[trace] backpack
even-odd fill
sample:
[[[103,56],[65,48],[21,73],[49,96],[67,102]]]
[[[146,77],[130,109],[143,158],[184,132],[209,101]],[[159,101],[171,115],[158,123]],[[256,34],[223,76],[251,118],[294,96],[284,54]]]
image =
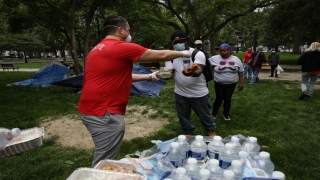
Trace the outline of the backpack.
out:
[[[213,80],[213,73],[211,64],[207,55],[204,52],[206,59],[206,63],[204,68],[202,72],[205,77],[207,83],[208,82],[210,81]],[[195,57],[195,55],[200,51],[196,49],[194,49],[194,51],[192,53],[191,58],[194,63]]]

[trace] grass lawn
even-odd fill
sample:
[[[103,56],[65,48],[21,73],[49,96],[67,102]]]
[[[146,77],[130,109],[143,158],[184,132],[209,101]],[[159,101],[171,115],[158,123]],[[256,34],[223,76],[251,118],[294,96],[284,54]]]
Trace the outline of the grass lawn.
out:
[[[262,150],[269,152],[272,160],[275,165],[275,169],[284,172],[288,180],[299,179],[311,180],[320,178],[319,160],[320,138],[320,110],[320,89],[315,89],[313,96],[305,101],[299,101],[300,89],[300,81],[282,81],[260,80],[262,81],[252,86],[246,80],[244,90],[240,92],[235,90],[232,100],[231,121],[223,121],[221,108],[216,122],[217,126],[217,134],[223,137],[239,134],[257,137]],[[12,128],[17,127],[22,129],[38,127],[42,119],[48,117],[55,119],[64,116],[78,117],[77,108],[79,97],[76,89],[54,86],[45,88],[35,87],[6,86],[6,84],[23,80],[31,77],[35,72],[0,72],[0,127]],[[0,179],[17,180],[26,180],[41,179],[60,180],[65,179],[75,170],[80,167],[90,167],[93,156],[93,151],[61,146],[55,142],[57,138],[63,138],[63,136],[44,140],[43,146],[15,155],[0,159]],[[153,146],[150,140],[168,140],[180,135],[180,125],[176,116],[173,90],[174,86],[174,80],[167,80],[167,85],[161,92],[161,98],[130,97],[129,104],[136,106],[144,105],[148,107],[142,112],[146,114],[151,108],[157,111],[149,117],[151,121],[156,117],[168,118],[169,123],[150,135],[123,142],[119,156],[119,160],[129,154],[147,149]],[[197,127],[195,133],[205,135],[205,131],[196,115],[192,114],[193,123]],[[213,83],[210,82],[211,103],[214,101]]]

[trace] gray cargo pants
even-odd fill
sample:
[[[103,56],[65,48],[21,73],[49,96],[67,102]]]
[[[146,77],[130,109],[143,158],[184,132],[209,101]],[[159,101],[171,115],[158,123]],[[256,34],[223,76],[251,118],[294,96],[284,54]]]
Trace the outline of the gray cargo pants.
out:
[[[106,112],[105,116],[93,116],[89,115],[79,114],[82,121],[90,133],[94,142],[96,149],[92,163],[92,167],[95,167],[101,160],[108,159],[112,159],[116,160],[121,146],[125,131],[125,124],[123,115],[115,114],[110,114]]]

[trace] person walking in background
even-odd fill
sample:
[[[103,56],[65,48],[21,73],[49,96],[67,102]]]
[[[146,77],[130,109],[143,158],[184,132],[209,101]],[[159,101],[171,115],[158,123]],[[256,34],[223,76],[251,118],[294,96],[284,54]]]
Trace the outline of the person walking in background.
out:
[[[271,67],[271,75],[268,77],[274,77],[274,73],[276,78],[278,77],[278,75],[276,71],[275,71],[277,67],[280,63],[280,55],[276,52],[275,48],[272,48],[271,50],[271,54],[268,56],[269,64]]]
[[[223,101],[224,101],[223,118],[226,120],[231,120],[229,112],[231,108],[231,99],[235,88],[238,81],[239,81],[238,87],[239,91],[243,90],[243,72],[244,70],[242,62],[238,57],[231,55],[230,46],[227,44],[222,44],[219,49],[220,55],[213,56],[209,59],[214,71],[214,81],[216,98],[213,104],[213,108],[212,113],[213,119],[217,118],[218,111]]]
[[[216,125],[213,120],[211,113],[210,96],[205,77],[202,72],[206,64],[206,58],[203,52],[199,51],[195,55],[194,62],[188,58],[176,58],[172,61],[168,61],[165,63],[167,69],[174,69],[175,90],[174,88],[175,96],[176,109],[180,124],[182,133],[186,135],[193,135],[196,127],[192,124],[191,115],[191,110],[193,110],[200,119],[206,131],[208,136],[215,136],[215,131]],[[187,44],[188,35],[184,31],[178,30],[171,35],[171,42],[175,51],[179,52],[188,49],[191,54],[194,50],[193,48],[188,48],[186,42]],[[195,71],[188,72],[185,67],[197,67],[199,68]]]
[[[126,19],[117,15],[112,15],[107,17],[103,24],[106,37],[91,50],[86,59],[85,69],[83,81],[82,93],[78,105],[78,111],[81,119],[91,135],[95,145],[95,151],[92,163],[92,167],[102,160],[107,159],[112,159],[116,160],[122,143],[125,130],[125,125],[124,116],[129,99],[132,82],[147,80],[157,80],[156,73],[146,74],[132,74],[133,62],[167,61],[179,57],[190,57],[190,53],[186,51],[156,50],[148,49],[137,44],[131,43],[130,27]]]
[[[308,98],[312,95],[314,89],[314,85],[315,85],[320,73],[320,43],[318,42],[313,42],[310,46],[309,51],[307,51],[300,56],[298,60],[298,64],[301,65],[302,76],[302,80],[301,87],[302,92],[299,98],[297,99],[301,100],[305,100],[303,99]],[[308,82],[309,84],[309,88],[307,88]]]
[[[264,53],[263,52],[262,53],[263,49],[262,47],[258,47],[256,51],[252,53],[250,59],[251,57],[250,66],[253,70],[253,77],[250,82],[250,84],[254,84],[259,81],[259,77],[258,76],[260,72],[262,67],[262,63],[267,61],[267,60]]]
[[[248,48],[246,53],[244,54],[243,58],[244,74],[244,79],[248,79],[246,78],[251,79],[252,77],[252,68],[251,68],[249,63],[252,52],[252,48]]]

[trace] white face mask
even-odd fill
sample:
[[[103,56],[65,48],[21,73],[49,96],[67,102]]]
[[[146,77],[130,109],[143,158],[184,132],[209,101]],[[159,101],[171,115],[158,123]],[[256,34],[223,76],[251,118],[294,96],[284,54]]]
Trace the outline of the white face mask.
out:
[[[129,34],[125,40],[125,42],[130,43],[132,39],[131,35]]]
[[[275,51],[272,51],[272,53],[275,53]]]

